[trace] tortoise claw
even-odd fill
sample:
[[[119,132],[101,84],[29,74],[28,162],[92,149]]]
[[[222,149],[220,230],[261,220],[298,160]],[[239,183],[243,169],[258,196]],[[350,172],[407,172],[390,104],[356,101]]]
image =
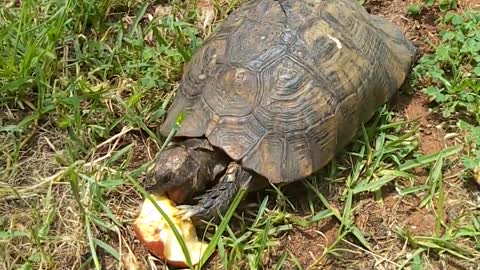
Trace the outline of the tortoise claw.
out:
[[[237,183],[232,182],[220,182],[212,189],[207,191],[206,193],[194,198],[198,202],[194,205],[178,205],[177,207],[178,211],[176,217],[183,220],[191,218],[195,221],[198,220],[202,220],[207,222],[215,220],[218,218],[218,213],[223,214],[226,212],[238,189]]]
[[[245,171],[243,171],[239,165],[232,162],[229,166],[226,172],[215,186],[208,190],[203,194],[194,198],[198,202],[194,205],[181,205],[177,206],[178,212],[177,217],[181,219],[187,219],[192,218],[194,221],[201,220],[208,222],[216,222],[220,216],[225,214],[240,188],[247,187],[251,180],[251,175]]]
[[[179,205],[175,208],[177,208],[176,218],[178,218],[182,220],[186,220],[196,216],[201,216],[202,214],[202,207],[201,207],[197,205]]]

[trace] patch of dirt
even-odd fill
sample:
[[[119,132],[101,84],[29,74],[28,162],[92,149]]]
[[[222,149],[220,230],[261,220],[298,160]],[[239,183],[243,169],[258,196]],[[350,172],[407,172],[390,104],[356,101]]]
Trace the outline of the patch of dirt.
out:
[[[419,134],[420,149],[423,154],[429,154],[437,152],[448,146],[452,146],[454,142],[447,139],[447,133],[444,128],[445,124],[441,121],[440,116],[433,113],[429,106],[429,101],[425,95],[421,93],[417,93],[412,96],[400,96],[396,105],[398,113],[407,120],[412,121],[418,121],[419,125]]]
[[[406,216],[405,223],[405,228],[407,229],[415,235],[422,235],[426,236],[431,235],[434,233],[436,218],[434,214],[425,211],[419,210],[414,210],[416,211]]]
[[[475,10],[480,9],[480,0],[461,0],[463,1],[459,1],[458,5],[460,10],[469,10],[467,9]]]
[[[337,237],[339,227],[337,223],[332,219],[327,220],[327,221],[319,223],[307,229],[295,229],[280,239],[279,249],[276,249],[269,259],[268,263],[269,267],[274,268],[279,259],[284,252],[289,252],[295,256],[304,269],[314,264],[319,265],[325,262],[329,258],[322,255],[327,247],[334,243]],[[295,269],[297,268],[288,260],[281,269]]]
[[[16,187],[29,187],[36,184],[39,180],[39,176],[49,176],[54,174],[58,171],[59,165],[52,161],[55,157],[57,149],[61,149],[65,148],[64,141],[65,138],[57,134],[52,126],[46,125],[43,127],[39,127],[35,133],[26,140],[22,141],[22,149],[18,154],[18,160],[14,167],[3,165],[3,160],[7,163],[12,163],[11,157],[6,154],[13,148],[13,149],[18,145],[15,136],[10,134],[0,134],[0,157],[3,159],[0,163],[0,177],[3,177],[2,181],[6,184]],[[14,173],[9,172],[14,171]]]
[[[414,4],[423,5],[423,0],[367,0],[365,3],[366,10],[370,13],[382,16],[388,20],[401,27],[407,38],[413,42],[420,51],[419,53],[430,53],[433,49],[431,44],[436,44],[439,40],[437,34],[439,30],[436,21],[439,17],[438,13],[433,9],[422,9],[422,12],[418,16],[412,17],[407,14],[407,9],[409,5]]]
[[[393,193],[384,198],[383,205],[371,199],[364,205],[356,218],[359,228],[375,240],[375,243],[382,243],[382,240],[392,236],[392,229],[399,228],[407,230],[415,235],[430,235],[434,234],[436,215],[431,211],[419,208],[420,200],[418,197],[411,196],[403,198]]]

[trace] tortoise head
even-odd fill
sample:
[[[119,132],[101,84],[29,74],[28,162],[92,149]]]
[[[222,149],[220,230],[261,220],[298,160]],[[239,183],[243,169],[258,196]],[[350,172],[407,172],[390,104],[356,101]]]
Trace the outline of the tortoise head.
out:
[[[179,204],[191,196],[193,185],[189,185],[190,183],[196,182],[195,169],[198,166],[190,156],[188,152],[184,147],[178,146],[173,146],[166,149],[160,153],[154,163],[152,170],[149,171],[147,187],[153,191],[158,191],[162,193],[167,193],[170,198]]]
[[[147,174],[146,188],[152,192],[167,193],[170,199],[179,204],[191,199],[194,194],[205,191],[209,184],[214,182],[219,174],[224,171],[227,165],[228,161],[223,154],[218,152],[219,150],[213,149],[205,140],[195,139],[190,139],[184,141],[172,143],[158,155],[152,167]],[[210,147],[202,147],[202,145],[208,146]]]

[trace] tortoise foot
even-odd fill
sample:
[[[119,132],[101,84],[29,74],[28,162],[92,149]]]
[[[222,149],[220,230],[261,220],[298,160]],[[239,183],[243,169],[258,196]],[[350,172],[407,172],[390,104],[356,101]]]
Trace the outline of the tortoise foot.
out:
[[[195,205],[181,205],[177,206],[179,211],[177,216],[182,219],[187,219],[192,218],[193,220],[216,221],[219,216],[224,214],[228,209],[236,194],[239,189],[238,185],[234,182],[220,182],[211,189],[204,194],[200,196],[195,198],[199,202]]]
[[[185,219],[191,218],[195,221],[199,219],[201,220],[217,222],[219,216],[225,214],[233,201],[240,188],[247,188],[252,178],[250,174],[241,168],[241,166],[233,162],[229,164],[229,165],[225,173],[217,184],[203,194],[195,198],[198,202],[196,205],[180,205],[177,207],[179,210],[178,217]]]

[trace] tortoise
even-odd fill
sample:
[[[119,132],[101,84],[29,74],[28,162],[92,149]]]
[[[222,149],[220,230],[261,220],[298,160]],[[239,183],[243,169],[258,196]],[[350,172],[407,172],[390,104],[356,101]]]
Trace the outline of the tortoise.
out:
[[[324,167],[353,139],[361,125],[371,119],[378,108],[387,102],[402,86],[415,59],[416,49],[397,26],[383,18],[369,13],[354,0],[253,0],[242,5],[228,16],[194,53],[184,69],[179,88],[160,129],[161,136],[168,136],[181,113],[184,119],[167,148],[158,155],[151,168],[146,186],[148,190],[166,192],[179,206],[182,217],[203,220],[218,217],[217,213],[225,213],[239,189],[245,186],[249,191],[264,188],[270,184],[287,183],[304,179]]]

